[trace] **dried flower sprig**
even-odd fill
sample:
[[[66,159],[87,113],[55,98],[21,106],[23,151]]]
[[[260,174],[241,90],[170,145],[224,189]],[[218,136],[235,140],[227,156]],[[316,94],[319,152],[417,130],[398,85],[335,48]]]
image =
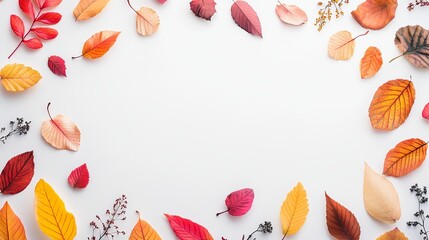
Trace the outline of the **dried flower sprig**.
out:
[[[421,227],[420,231],[420,235],[424,236],[423,237],[423,240],[429,240],[429,235],[428,237],[429,232],[426,230],[425,221],[427,219],[429,219],[429,215],[425,215],[425,213],[421,205],[426,203],[428,202],[428,198],[426,197],[427,193],[427,187],[425,186],[422,188],[419,187],[418,184],[414,184],[416,185],[411,186],[410,190],[416,197],[418,201],[418,211],[414,213],[415,218],[416,217],[420,219],[417,221],[409,221],[406,223],[408,226],[412,226],[414,227],[419,226]]]
[[[6,135],[0,136],[0,141],[4,144],[9,137],[13,135],[26,135],[30,129],[30,127],[31,121],[24,121],[24,119],[22,118],[16,118],[16,121],[10,121],[9,126],[10,126],[10,130],[9,131]],[[0,127],[0,133],[2,133],[6,131],[6,127],[2,127],[1,129]]]
[[[259,224],[258,228],[254,231],[248,236],[247,240],[255,240],[257,239],[255,238],[252,239],[253,235],[254,234],[258,232],[265,233],[272,233],[273,228],[271,222],[267,221],[266,220],[263,224]],[[242,240],[246,239],[245,238],[245,235],[244,234]]]
[[[119,229],[119,226],[115,223],[118,221],[122,221],[127,220],[125,216],[127,207],[127,199],[125,195],[122,195],[120,198],[116,199],[113,205],[112,210],[106,210],[107,220],[104,222],[102,221],[100,216],[96,214],[96,221],[91,221],[90,226],[93,230],[92,236],[87,238],[89,240],[114,239],[115,236],[121,235],[125,235],[125,232]],[[97,233],[98,231],[98,236],[96,237]]]
[[[409,5],[407,7],[408,10],[411,11],[417,6],[423,7],[425,6],[429,6],[429,1],[427,0],[415,0],[415,3],[411,3],[413,2],[409,3]]]
[[[342,9],[343,5],[349,3],[349,0],[328,0],[327,4],[324,6],[325,5],[321,2],[317,2],[319,3],[317,4],[320,8],[318,12],[318,16],[314,24],[316,26],[318,26],[318,31],[321,31],[326,24],[326,23],[332,19],[332,15],[335,14],[335,18],[339,18],[339,17],[344,15],[344,13]],[[332,10],[334,6],[335,10]]]

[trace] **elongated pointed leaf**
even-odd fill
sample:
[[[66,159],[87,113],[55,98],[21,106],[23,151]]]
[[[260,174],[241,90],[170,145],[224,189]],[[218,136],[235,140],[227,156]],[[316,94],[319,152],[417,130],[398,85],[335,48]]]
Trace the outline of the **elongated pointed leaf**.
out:
[[[326,204],[326,219],[329,233],[337,240],[359,240],[361,231],[360,230],[360,226],[356,218],[353,213],[343,206],[334,200],[329,196],[325,192]]]
[[[36,21],[44,24],[53,25],[58,23],[62,19],[62,15],[58,13],[54,12],[46,12],[48,13],[44,13],[39,16]]]
[[[24,190],[28,186],[32,179],[34,174],[34,156],[32,151],[26,152],[16,156],[9,160],[3,169],[0,176],[0,189],[3,194],[16,194]]]
[[[18,216],[14,213],[10,206],[7,200],[0,211],[0,239],[3,240],[27,240],[26,235],[24,227],[21,221]]]
[[[34,20],[35,17],[34,6],[31,0],[19,0],[19,6],[24,13],[28,16],[29,16],[31,20]]]
[[[120,32],[110,31],[102,31],[100,32],[95,34],[90,37],[85,43],[82,50],[82,56],[89,59],[96,59],[101,57],[105,55],[114,44],[115,43],[118,36],[119,36]]]
[[[210,233],[209,233],[207,229],[200,225],[191,221],[191,220],[172,215],[164,214],[168,220],[170,225],[170,226],[179,240],[214,240]]]
[[[255,35],[260,36],[262,39],[262,30],[259,18],[257,14],[249,4],[245,1],[241,0],[237,0],[232,4],[231,9],[231,13],[232,17],[238,26],[240,27],[249,33]]]
[[[52,28],[44,27],[35,27],[37,28],[32,28],[31,30],[35,35],[41,39],[46,40],[50,40],[56,38],[58,34],[58,31]]]
[[[283,203],[281,209],[280,214],[282,225],[283,234],[286,236],[292,235],[297,233],[305,223],[308,212],[309,212],[307,195],[305,190],[302,184],[298,183],[291,192],[289,192],[286,199]]]
[[[383,63],[381,52],[378,48],[371,46],[370,48],[369,46],[365,52],[364,56],[361,60],[360,64],[360,68],[361,78],[364,79],[369,78],[375,75],[380,69]]]
[[[20,92],[25,90],[37,84],[42,77],[39,72],[35,70],[30,67],[25,66],[21,64],[8,64],[0,70],[0,81],[3,86],[7,91],[14,92]]]
[[[80,0],[78,4],[75,8],[73,12],[74,16],[75,16],[76,20],[86,20],[91,18],[99,14],[106,6],[110,1],[111,0]]]

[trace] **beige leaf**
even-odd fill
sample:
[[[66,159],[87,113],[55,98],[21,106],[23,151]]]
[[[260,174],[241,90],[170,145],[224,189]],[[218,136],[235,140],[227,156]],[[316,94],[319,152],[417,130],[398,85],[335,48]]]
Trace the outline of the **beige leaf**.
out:
[[[143,36],[147,36],[151,35],[157,31],[159,27],[160,23],[160,19],[157,13],[153,9],[146,7],[142,7],[138,12],[137,10],[136,24],[136,28],[138,33]]]
[[[400,218],[401,214],[400,204],[398,195],[392,183],[385,177],[378,174],[365,163],[364,180],[364,186],[363,191],[364,203],[367,213],[375,219],[383,222],[393,224]]]
[[[367,31],[366,33],[359,35],[354,38],[352,38],[351,32],[347,31],[340,31],[333,35],[332,35],[329,41],[328,46],[328,53],[330,57],[336,60],[348,60],[353,56],[355,47],[355,40],[360,37],[365,35],[369,32]]]

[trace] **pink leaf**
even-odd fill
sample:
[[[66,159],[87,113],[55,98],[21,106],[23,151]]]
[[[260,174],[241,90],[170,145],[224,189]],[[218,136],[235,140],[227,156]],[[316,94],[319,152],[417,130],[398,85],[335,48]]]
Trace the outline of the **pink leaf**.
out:
[[[157,0],[159,3],[163,4],[168,0]]]
[[[63,76],[66,77],[66,67],[65,62],[61,57],[57,56],[52,56],[48,58],[48,66],[51,71],[55,74],[59,76]]]
[[[226,207],[227,205],[227,210],[223,212],[218,213],[217,216],[226,212],[227,212],[232,216],[241,216],[245,214],[249,211],[252,206],[254,198],[254,193],[253,189],[247,188],[245,188],[240,190],[230,193],[227,197],[225,201]]]
[[[12,14],[10,17],[10,22],[11,28],[15,35],[21,38],[23,38],[25,30],[24,24],[22,20],[19,16],[15,15]]]
[[[42,9],[50,7],[55,7],[59,5],[62,1],[63,0],[36,0],[36,2],[40,9]]]
[[[179,240],[214,240],[213,238],[206,228],[190,220],[177,216],[172,215],[164,214],[168,220],[170,225],[170,226]]]
[[[33,39],[25,40],[23,42],[28,48],[33,49],[39,49],[43,47],[43,45],[40,40],[36,38],[31,38]]]
[[[69,185],[74,188],[84,188],[88,185],[89,181],[89,172],[86,164],[84,164],[79,167],[73,170],[70,174],[68,178]]]
[[[251,34],[260,36],[262,39],[262,31],[260,22],[258,17],[256,13],[250,5],[246,2],[242,0],[236,0],[231,7],[231,14],[233,18],[237,25],[246,31]]]
[[[24,13],[29,16],[31,20],[34,20],[35,17],[34,8],[33,4],[31,0],[19,0],[19,6]]]
[[[211,18],[215,13],[216,11],[215,6],[216,4],[214,0],[192,0],[190,3],[190,7],[196,16],[203,18],[207,20],[211,20]]]
[[[429,103],[427,104],[426,104],[422,112],[423,119],[424,118],[428,120],[429,120]]]
[[[305,12],[300,8],[294,5],[288,5],[280,3],[281,4],[276,6],[276,12],[281,21],[288,24],[295,25],[301,25],[307,22],[308,18]]]
[[[62,15],[58,13],[54,12],[48,12],[39,16],[36,20],[38,22],[46,24],[51,25],[57,24],[62,18]]]

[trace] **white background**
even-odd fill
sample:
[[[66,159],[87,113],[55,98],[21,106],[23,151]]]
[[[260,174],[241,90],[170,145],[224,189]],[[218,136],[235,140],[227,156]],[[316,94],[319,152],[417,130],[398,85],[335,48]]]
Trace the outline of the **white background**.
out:
[[[83,240],[92,233],[88,225],[96,214],[101,214],[123,193],[129,198],[128,221],[119,223],[128,234],[117,239],[127,239],[138,217],[133,211],[139,210],[164,239],[176,239],[162,213],[176,214],[204,225],[216,239],[236,240],[253,231],[263,220],[273,221],[274,233],[266,235],[256,235],[257,239],[282,239],[279,213],[280,207],[288,192],[301,180],[308,193],[310,210],[307,221],[299,233],[289,239],[330,239],[325,222],[325,190],[333,198],[354,212],[361,225],[361,239],[373,239],[397,226],[411,239],[420,239],[417,229],[410,229],[405,225],[417,208],[417,202],[407,189],[414,183],[429,185],[427,162],[410,175],[398,179],[390,178],[399,193],[402,207],[402,217],[396,225],[385,225],[371,219],[364,209],[362,197],[364,160],[381,174],[385,154],[402,140],[417,137],[428,140],[429,122],[421,118],[421,110],[429,100],[429,81],[427,71],[416,69],[403,58],[388,64],[388,60],[399,54],[393,42],[396,30],[401,26],[420,24],[427,29],[428,9],[419,8],[410,13],[406,8],[408,1],[400,1],[395,20],[381,31],[371,31],[368,35],[357,40],[355,54],[351,60],[343,62],[330,59],[327,54],[327,43],[331,35],[340,30],[349,30],[354,36],[366,32],[353,19],[350,14],[360,1],[344,6],[345,17],[331,22],[319,33],[313,23],[318,11],[317,1],[289,1],[301,6],[309,15],[309,23],[298,28],[281,23],[274,12],[276,1],[249,0],[261,20],[264,38],[253,37],[235,25],[230,15],[231,1],[217,1],[217,12],[210,22],[196,17],[189,9],[188,0],[169,1],[162,6],[154,0],[131,2],[137,8],[143,5],[151,7],[159,13],[161,20],[160,30],[151,37],[142,37],[135,32],[135,15],[124,0],[112,0],[102,13],[90,20],[75,23],[72,12],[78,0],[65,1],[56,9],[64,18],[56,27],[60,33],[57,39],[46,41],[43,49],[32,51],[21,47],[11,59],[6,58],[18,43],[9,26],[9,16],[13,13],[22,16],[16,0],[1,0],[0,5],[0,65],[23,63],[40,71],[43,78],[35,87],[22,93],[12,94],[0,89],[0,126],[19,116],[32,121],[31,130],[27,136],[10,138],[5,145],[0,145],[1,168],[12,156],[34,149],[36,166],[34,178],[26,190],[14,196],[2,196],[0,202],[8,201],[23,221],[29,239],[49,239],[39,231],[34,212],[34,187],[40,178],[46,179],[63,199],[68,210],[75,215],[78,227],[77,239]],[[402,78],[409,79],[411,74],[416,90],[416,101],[409,118],[399,129],[386,133],[372,130],[367,112],[374,93],[387,80]],[[40,135],[40,126],[48,117],[45,109],[48,102],[52,102],[51,113],[68,115],[79,127],[82,133],[81,147],[78,152],[59,151],[46,144]],[[114,47],[102,58],[94,61],[82,59],[71,60],[72,56],[80,55],[83,43],[93,34],[102,30],[122,31]],[[253,207],[247,215],[239,218],[224,215],[215,218],[215,213],[225,209],[224,200],[229,193],[245,187],[253,188],[256,195]],[[359,62],[366,48],[372,45],[381,49],[385,63],[377,76],[367,80],[360,80]],[[91,174],[90,186],[80,192],[67,186],[68,173],[83,163],[87,163]],[[49,55],[58,55],[66,59],[68,78],[54,76],[46,66]]]

